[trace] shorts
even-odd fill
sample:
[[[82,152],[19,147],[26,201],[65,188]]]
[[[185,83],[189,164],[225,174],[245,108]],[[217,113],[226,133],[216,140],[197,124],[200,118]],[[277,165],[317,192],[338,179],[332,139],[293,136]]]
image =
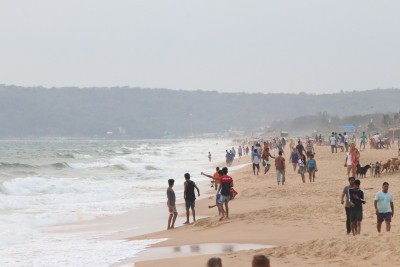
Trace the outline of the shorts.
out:
[[[270,162],[267,160],[263,160],[263,166],[265,167],[269,166],[268,167],[270,166]]]
[[[311,157],[309,156],[313,155],[312,151],[307,151],[306,154],[307,157]]]
[[[177,213],[177,210],[175,205],[171,205],[169,208],[169,214],[172,214]]]
[[[255,168],[259,169],[259,167],[260,169],[259,164],[257,164],[253,163],[253,170],[257,169]]]
[[[308,168],[308,172],[314,172],[315,171],[315,167],[311,167],[313,168]]]
[[[362,210],[357,210],[353,208],[351,208],[350,211],[349,218],[350,216],[350,221],[353,222],[358,221],[362,221],[363,217],[363,213]]]
[[[222,194],[216,194],[216,200],[215,201],[217,206],[219,203],[220,202],[218,202],[221,195]]]
[[[299,168],[298,173],[301,174],[305,174],[306,173],[306,169],[305,166],[299,166]]]
[[[391,222],[392,214],[391,212],[388,212],[384,213],[378,213],[377,218],[377,223],[382,223],[383,221],[390,222]]]
[[[185,203],[186,209],[193,208],[194,210],[195,206],[195,200],[193,200],[185,199]]]
[[[279,182],[283,181],[281,182],[285,182],[285,171],[283,170],[276,170],[276,174],[277,180]]]
[[[229,194],[228,196],[223,195],[219,195],[218,202],[218,204],[228,203],[230,199],[230,198]]]

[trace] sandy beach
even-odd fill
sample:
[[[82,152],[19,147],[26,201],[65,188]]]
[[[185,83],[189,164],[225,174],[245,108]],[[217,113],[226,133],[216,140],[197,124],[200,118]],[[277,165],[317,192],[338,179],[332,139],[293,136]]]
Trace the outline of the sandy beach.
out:
[[[130,236],[128,240],[157,239],[166,239],[166,241],[158,243],[140,256],[132,260],[137,267],[158,266],[204,266],[208,258],[216,256],[222,258],[223,266],[250,266],[253,254],[262,253],[269,256],[273,266],[400,266],[400,231],[396,213],[397,201],[400,197],[400,171],[390,174],[382,174],[380,178],[373,178],[368,171],[367,177],[361,180],[361,186],[366,196],[361,236],[346,235],[345,222],[346,217],[344,207],[339,200],[344,186],[348,184],[344,162],[346,155],[344,151],[332,154],[329,146],[315,146],[318,169],[315,183],[310,183],[306,175],[306,184],[302,183],[300,175],[293,171],[292,166],[287,164],[285,186],[277,186],[274,167],[265,175],[261,171],[259,176],[254,176],[250,165],[230,173],[234,179],[235,189],[240,193],[230,204],[230,220],[219,221],[216,209],[208,209],[208,205],[215,203],[214,190],[208,189],[206,198],[196,201],[196,213],[200,219],[189,225],[182,225],[185,213],[183,205],[178,205],[177,229],[167,230],[136,236]],[[395,210],[390,234],[383,231],[379,234],[376,229],[376,217],[373,203],[375,194],[380,190],[384,180],[390,183],[389,191],[393,193]],[[185,246],[193,246],[199,249],[216,244],[257,244],[263,246],[273,245],[273,248],[246,249],[234,252],[215,248],[215,253],[205,252],[192,256],[164,258],[162,251],[168,252],[171,247],[178,251]],[[397,156],[397,148],[378,150],[368,148],[361,152],[361,166],[371,162],[384,161]],[[234,164],[250,163],[250,156],[247,156]],[[288,163],[289,152],[287,148],[285,158]],[[165,225],[169,214],[165,210]]]

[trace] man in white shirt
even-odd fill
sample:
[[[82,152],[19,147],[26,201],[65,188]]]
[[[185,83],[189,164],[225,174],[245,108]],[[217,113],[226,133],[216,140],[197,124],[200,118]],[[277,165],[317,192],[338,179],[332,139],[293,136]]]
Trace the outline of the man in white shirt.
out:
[[[334,153],[334,149],[336,148],[336,152],[337,152],[336,143],[336,137],[334,136],[334,132],[331,133],[333,134],[329,137],[331,148],[331,152]]]
[[[377,228],[378,232],[380,232],[382,223],[384,220],[386,223],[386,231],[389,232],[391,227],[390,222],[391,224],[391,220],[394,215],[394,209],[393,198],[392,193],[388,192],[389,184],[386,182],[384,182],[382,187],[382,191],[380,191],[375,195],[375,199],[374,204],[376,212],[377,218]]]

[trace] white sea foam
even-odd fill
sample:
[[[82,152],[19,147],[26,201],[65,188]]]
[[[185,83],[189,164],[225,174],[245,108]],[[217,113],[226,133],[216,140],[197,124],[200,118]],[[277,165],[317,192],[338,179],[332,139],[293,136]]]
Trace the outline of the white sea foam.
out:
[[[175,192],[178,200],[182,199],[183,174],[189,171],[196,182],[209,179],[199,175],[201,171],[213,172],[213,165],[208,162],[207,153],[211,151],[214,160],[224,161],[225,142],[217,146],[215,142],[191,140],[187,141],[132,141],[54,142],[10,143],[9,148],[24,151],[13,158],[13,153],[0,151],[0,162],[18,163],[2,170],[0,178],[0,266],[108,266],[124,258],[134,256],[137,252],[152,242],[136,243],[117,241],[103,241],[89,237],[42,233],[39,228],[93,219],[98,217],[123,213],[136,207],[157,204],[165,202],[165,192],[168,178],[174,178],[176,182]],[[35,169],[35,175],[25,172],[15,171],[21,166],[42,166]],[[53,168],[60,165],[60,156],[68,168]]]

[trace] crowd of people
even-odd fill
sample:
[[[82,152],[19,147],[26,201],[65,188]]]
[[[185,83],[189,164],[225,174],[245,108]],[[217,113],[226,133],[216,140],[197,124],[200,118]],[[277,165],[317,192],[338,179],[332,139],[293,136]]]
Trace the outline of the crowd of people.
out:
[[[228,175],[228,168],[236,158],[240,159],[244,155],[250,155],[253,175],[259,175],[261,163],[265,176],[269,171],[273,159],[276,172],[277,185],[285,185],[286,161],[284,155],[286,143],[285,139],[276,138],[269,141],[254,143],[251,147],[242,145],[235,149],[226,150],[226,167],[221,168],[217,167],[213,175],[200,173],[212,180],[212,186],[216,192],[214,205],[210,205],[209,208],[217,207],[220,220],[229,219],[229,201],[235,198],[237,194],[233,186],[233,178]],[[346,132],[338,134],[332,131],[329,141],[331,153],[337,153],[338,147],[342,152],[346,151],[346,157],[344,165],[347,169],[349,185],[344,187],[341,197],[341,203],[345,205],[347,234],[360,235],[363,216],[363,205],[367,204],[364,193],[361,187],[361,181],[355,178],[357,166],[360,162],[360,151],[364,150],[368,139],[364,131],[360,138],[360,145],[358,150],[355,137],[350,138]],[[298,138],[296,146],[293,139],[290,140],[290,149],[289,162],[294,172],[299,173],[303,183],[306,182],[306,173],[308,173],[310,183],[315,182],[316,174],[318,170],[313,141],[308,138],[304,142]],[[380,191],[375,194],[374,205],[376,213],[377,231],[381,232],[382,222],[386,223],[386,232],[391,230],[391,221],[394,215],[393,195],[389,190],[389,183],[384,182]],[[200,190],[190,178],[190,173],[184,173],[184,194],[186,213],[186,220],[184,224],[190,224],[190,211],[194,222],[196,220],[195,206],[196,194],[200,197]],[[176,207],[176,197],[173,189],[174,179],[169,179],[167,192],[169,216],[167,229],[174,229],[178,213]],[[263,267],[270,266],[268,258],[262,255],[255,255],[251,266],[258,266]],[[207,266],[222,266],[221,258],[212,258],[207,262]],[[321,138],[317,136],[316,142],[318,145]],[[208,157],[211,163],[211,152]],[[400,148],[398,155],[400,161]]]

